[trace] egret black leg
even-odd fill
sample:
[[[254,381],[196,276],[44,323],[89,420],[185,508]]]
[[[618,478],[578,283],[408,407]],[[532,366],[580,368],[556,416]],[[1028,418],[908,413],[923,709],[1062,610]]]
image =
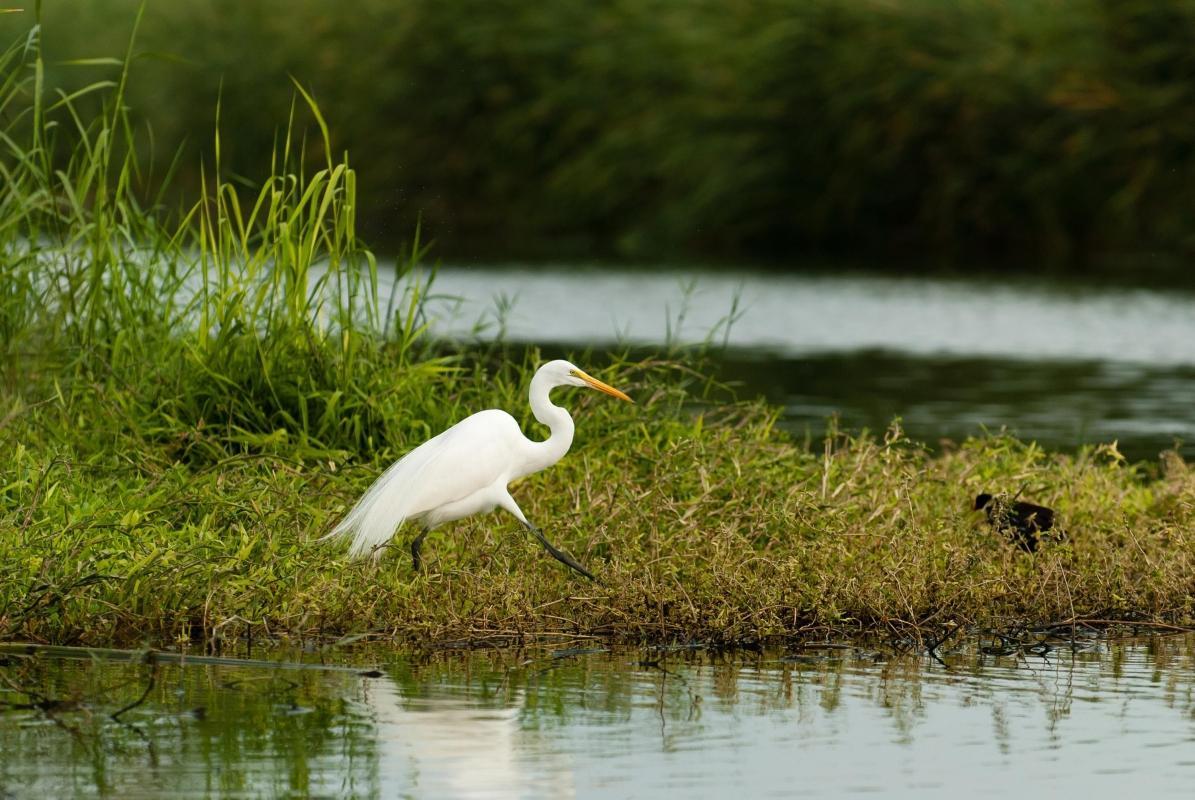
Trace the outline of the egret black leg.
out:
[[[554,547],[537,527],[526,521],[524,524],[550,554],[556,559],[567,566],[591,580],[597,581],[596,577],[583,567],[570,556]]]
[[[422,565],[421,550],[423,542],[429,531],[424,528],[412,542],[410,549],[414,571],[419,573],[422,569]]]

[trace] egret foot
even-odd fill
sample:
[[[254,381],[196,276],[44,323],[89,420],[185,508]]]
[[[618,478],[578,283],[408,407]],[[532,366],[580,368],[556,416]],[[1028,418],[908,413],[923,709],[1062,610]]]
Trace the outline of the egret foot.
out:
[[[570,556],[554,547],[537,527],[529,523],[524,523],[528,529],[538,540],[549,553],[556,559],[567,566],[591,580],[597,581],[596,577],[582,566]]]

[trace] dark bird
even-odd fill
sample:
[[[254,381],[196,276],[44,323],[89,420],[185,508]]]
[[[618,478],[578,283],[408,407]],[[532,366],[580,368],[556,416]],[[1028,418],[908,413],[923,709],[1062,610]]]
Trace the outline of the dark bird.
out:
[[[974,510],[983,510],[990,524],[1010,538],[1012,542],[1025,552],[1036,552],[1039,542],[1039,534],[1049,530],[1054,526],[1055,512],[1050,508],[1023,501],[1009,500],[1004,496],[996,496],[986,493],[979,493],[975,499]]]

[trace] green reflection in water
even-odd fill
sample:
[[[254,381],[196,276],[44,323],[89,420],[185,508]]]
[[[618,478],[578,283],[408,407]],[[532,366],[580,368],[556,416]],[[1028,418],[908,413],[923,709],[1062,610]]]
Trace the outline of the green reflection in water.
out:
[[[821,438],[828,418],[837,415],[845,429],[883,431],[898,416],[910,438],[935,446],[943,439],[959,440],[1002,429],[1050,449],[1072,451],[1081,446],[1116,442],[1130,460],[1156,459],[1160,452],[1176,446],[1185,458],[1195,456],[1195,418],[1190,401],[1195,385],[1194,368],[1091,361],[1041,361],[949,356],[915,356],[874,350],[812,355],[796,359],[763,353],[727,352],[720,360],[720,377],[736,385],[744,397],[763,396],[784,409],[783,425],[798,436]]]
[[[376,735],[367,709],[354,699],[360,692],[360,679],[353,673],[174,665],[142,666],[96,661],[8,657],[0,703],[51,704],[48,708],[14,708],[0,719],[0,786],[16,794],[35,787],[47,796],[69,796],[90,793],[115,796],[178,794],[219,795],[251,794],[372,793],[377,787]],[[113,718],[120,709],[135,703],[144,695],[144,702]]]
[[[375,649],[355,652],[352,660],[384,664],[377,678],[348,671],[212,665],[156,667],[44,657],[7,658],[0,676],[0,765],[0,796],[342,796],[493,797],[650,796],[679,791],[710,797],[748,790],[752,796],[818,796],[880,791],[891,797],[967,793],[994,796],[1045,786],[1069,792],[1148,788],[1159,794],[1183,791],[1195,775],[1195,636],[1173,636],[1119,642],[1085,641],[1080,649],[1019,650],[995,656],[974,645],[941,654],[942,660],[848,647],[732,656],[693,651],[527,651],[401,656]],[[146,700],[115,719],[111,715],[144,695]],[[56,706],[22,707],[50,698]]]

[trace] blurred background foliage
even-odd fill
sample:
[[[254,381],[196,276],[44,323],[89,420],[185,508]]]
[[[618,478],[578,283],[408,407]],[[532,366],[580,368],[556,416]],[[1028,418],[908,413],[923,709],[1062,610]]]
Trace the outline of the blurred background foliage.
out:
[[[295,95],[289,75],[311,90],[332,127],[333,152],[348,150],[359,173],[360,229],[383,249],[408,237],[419,217],[443,257],[796,260],[827,255],[865,258],[873,267],[991,262],[1013,266],[1132,271],[1161,263],[1177,271],[1195,243],[1195,0],[688,0],[457,0],[356,0],[350,5],[311,0],[149,0],[137,48],[146,57],[134,69],[127,104],[145,116],[158,158],[166,162],[179,146],[210,151],[218,97],[224,164],[248,183],[264,170]],[[66,87],[93,82],[117,67],[66,65],[70,59],[121,54],[140,0],[46,0],[41,10],[50,84]],[[19,38],[34,20],[32,10],[0,17],[6,40]],[[174,188],[184,194],[199,181],[199,158],[184,158]]]

